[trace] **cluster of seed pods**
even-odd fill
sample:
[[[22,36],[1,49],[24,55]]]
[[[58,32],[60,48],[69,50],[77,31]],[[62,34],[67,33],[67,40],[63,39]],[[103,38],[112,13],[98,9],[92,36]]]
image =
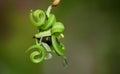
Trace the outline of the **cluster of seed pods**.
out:
[[[33,25],[37,27],[38,27],[38,33],[34,35],[34,36],[36,43],[37,44],[33,45],[26,50],[26,52],[31,51],[29,50],[33,50],[31,54],[30,53],[30,58],[32,62],[37,63],[39,63],[43,61],[44,60],[48,60],[52,58],[52,54],[55,53],[59,56],[62,56],[64,59],[63,64],[66,65],[67,65],[67,61],[65,55],[65,50],[64,45],[60,42],[60,38],[61,40],[64,36],[63,33],[65,28],[63,24],[63,23],[60,22],[56,20],[56,19],[55,15],[51,13],[51,11],[52,7],[57,6],[59,4],[60,0],[54,0],[48,8],[46,12],[42,10],[39,9],[34,11],[32,10],[31,9],[30,16],[30,20]]]

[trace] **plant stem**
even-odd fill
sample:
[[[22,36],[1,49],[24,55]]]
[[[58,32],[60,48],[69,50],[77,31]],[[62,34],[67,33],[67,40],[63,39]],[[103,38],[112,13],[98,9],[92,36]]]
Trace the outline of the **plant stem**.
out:
[[[52,7],[51,5],[50,5],[47,10],[46,13],[46,14],[48,18],[51,11]]]

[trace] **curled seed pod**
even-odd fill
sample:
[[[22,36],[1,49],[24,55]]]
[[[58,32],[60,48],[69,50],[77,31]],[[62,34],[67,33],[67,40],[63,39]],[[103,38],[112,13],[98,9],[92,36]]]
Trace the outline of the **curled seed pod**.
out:
[[[37,33],[35,36],[35,38],[39,38],[49,36],[51,36],[51,29],[49,30]]]
[[[53,0],[52,5],[52,6],[56,6],[59,5],[60,1],[61,0]]]
[[[64,25],[60,22],[56,22],[53,26],[51,31],[52,33],[53,34],[58,35],[64,31]]]
[[[64,56],[65,54],[65,49],[62,43],[61,43],[56,40],[56,36],[52,35],[52,44],[55,51],[59,56]]]
[[[45,12],[41,10],[37,10],[33,12],[31,9],[30,17],[30,21],[31,21],[33,25],[38,26],[40,26],[44,24],[46,17]]]
[[[30,58],[33,63],[38,63],[44,60],[46,53],[45,55],[45,51],[43,47],[39,45],[34,45],[29,48],[28,49],[26,52],[30,51],[32,49],[38,49],[38,51],[34,51],[30,54]],[[35,59],[36,56],[40,56],[36,58]]]
[[[56,21],[55,15],[54,14],[50,14],[47,21],[44,22],[46,23],[39,28],[42,30],[46,30],[50,28]]]

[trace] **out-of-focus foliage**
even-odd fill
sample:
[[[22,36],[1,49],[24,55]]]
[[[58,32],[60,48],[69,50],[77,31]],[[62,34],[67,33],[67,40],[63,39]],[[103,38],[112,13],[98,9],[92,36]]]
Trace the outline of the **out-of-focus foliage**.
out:
[[[54,8],[52,12],[59,18],[58,21],[62,21],[65,25],[65,29],[66,28],[64,33],[65,37],[63,41],[67,49],[67,54],[69,65],[70,66],[66,69],[65,70],[61,64],[61,59],[54,55],[53,59],[48,61],[45,61],[39,64],[34,64],[27,58],[29,58],[28,53],[25,53],[25,51],[28,47],[34,43],[34,39],[32,38],[35,33],[36,29],[30,22],[29,19],[29,13],[31,9],[35,10],[39,8],[45,10],[46,10],[49,4],[50,0],[0,0],[0,74],[120,74],[120,21],[120,1],[118,0],[65,0],[61,0],[61,2],[59,6]]]

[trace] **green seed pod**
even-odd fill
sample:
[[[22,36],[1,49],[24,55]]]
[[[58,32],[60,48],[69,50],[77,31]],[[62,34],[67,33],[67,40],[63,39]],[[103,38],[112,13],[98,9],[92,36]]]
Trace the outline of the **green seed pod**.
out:
[[[32,62],[37,63],[38,63],[44,60],[45,56],[45,50],[42,46],[38,45],[34,45],[29,48],[28,49],[26,52],[30,51],[32,49],[38,49],[38,51],[34,51],[30,54],[30,58]],[[38,58],[34,58],[37,56],[40,56]]]
[[[50,28],[56,21],[55,15],[54,14],[50,14],[47,21],[44,22],[46,23],[39,28],[42,30],[46,30]]]
[[[30,17],[30,21],[31,21],[33,25],[38,26],[40,26],[44,24],[46,17],[46,16],[44,12],[45,11],[39,10],[37,10],[33,12],[31,9]]]
[[[64,25],[60,22],[56,22],[53,26],[51,31],[53,35],[54,34],[59,34],[63,32],[64,30]]]
[[[51,36],[51,29],[49,30],[37,33],[35,36],[35,38],[38,38],[47,36]]]
[[[56,40],[56,36],[52,35],[52,44],[55,51],[59,56],[64,56],[65,54],[65,49],[62,43],[61,43]]]

